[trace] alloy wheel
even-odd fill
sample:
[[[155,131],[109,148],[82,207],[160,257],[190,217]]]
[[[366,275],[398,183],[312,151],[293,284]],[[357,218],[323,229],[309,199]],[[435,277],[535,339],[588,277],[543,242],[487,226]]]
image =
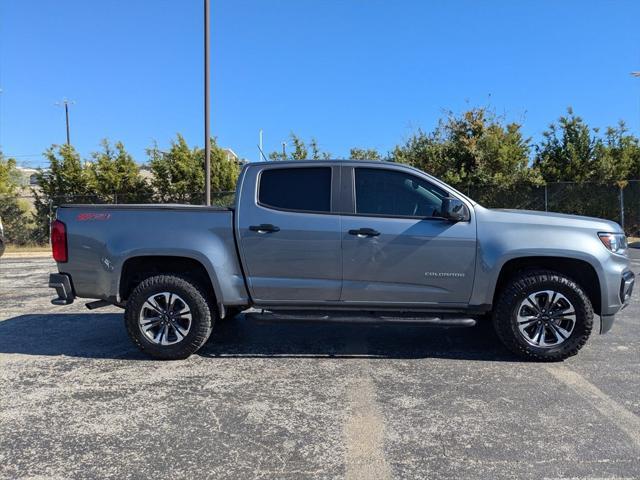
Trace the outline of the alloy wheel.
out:
[[[143,335],[150,341],[155,344],[164,346],[178,343],[184,339],[190,331],[192,322],[192,316],[190,306],[178,295],[171,292],[156,293],[147,298],[141,309],[138,320],[138,325]]]
[[[551,348],[561,344],[569,338],[574,329],[576,322],[576,309],[566,296],[559,292],[552,290],[541,290],[528,295],[518,305],[516,320],[519,332],[524,340],[531,345],[540,348]]]

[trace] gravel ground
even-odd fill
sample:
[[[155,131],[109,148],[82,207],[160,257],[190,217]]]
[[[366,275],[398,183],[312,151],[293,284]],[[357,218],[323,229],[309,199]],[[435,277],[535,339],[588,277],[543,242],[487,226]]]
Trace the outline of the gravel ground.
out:
[[[63,308],[51,305],[46,275],[56,267],[48,258],[3,258],[0,262],[0,478],[133,478],[267,478],[290,479],[319,478],[466,478],[470,479],[615,478],[640,478],[640,341],[637,294],[632,305],[620,314],[610,334],[594,336],[580,354],[562,363],[548,365],[522,362],[503,351],[491,333],[481,328],[441,328],[393,325],[275,322],[244,315],[217,325],[210,341],[199,354],[178,362],[151,361],[136,351],[125,334],[121,309],[107,308],[90,313],[81,302]],[[634,270],[640,272],[640,260],[634,260]]]

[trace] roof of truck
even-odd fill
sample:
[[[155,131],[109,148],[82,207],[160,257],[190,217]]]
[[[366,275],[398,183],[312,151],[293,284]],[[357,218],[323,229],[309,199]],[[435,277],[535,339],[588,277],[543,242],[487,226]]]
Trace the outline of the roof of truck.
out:
[[[304,160],[279,160],[255,162],[249,162],[244,166],[256,166],[280,164],[288,164],[315,163],[313,164],[328,163],[355,164],[359,165],[366,164],[380,165],[381,164],[401,166],[412,168],[411,166],[396,162],[377,160],[366,160],[344,159],[318,159],[316,160],[310,159]]]

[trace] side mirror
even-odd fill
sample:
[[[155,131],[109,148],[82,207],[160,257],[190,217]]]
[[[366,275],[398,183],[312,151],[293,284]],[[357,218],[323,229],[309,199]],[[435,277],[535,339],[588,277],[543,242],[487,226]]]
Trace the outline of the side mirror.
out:
[[[456,198],[452,197],[444,197],[442,203],[442,209],[441,213],[442,217],[452,222],[470,221],[470,213],[468,207],[460,200]]]

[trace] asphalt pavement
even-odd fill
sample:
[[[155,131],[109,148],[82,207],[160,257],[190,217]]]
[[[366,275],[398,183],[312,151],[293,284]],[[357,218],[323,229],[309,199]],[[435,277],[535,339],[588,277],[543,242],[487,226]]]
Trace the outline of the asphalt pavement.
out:
[[[276,322],[250,315],[219,323],[203,351],[182,362],[150,361],[133,346],[126,335],[121,310],[112,307],[89,312],[80,301],[65,307],[51,306],[47,278],[56,265],[49,258],[1,258],[0,263],[0,478],[67,479],[101,478],[330,479],[448,478],[465,479],[640,479],[640,308],[636,291],[632,304],[618,316],[610,334],[594,334],[580,354],[560,364],[525,363],[506,352],[488,329],[394,325]],[[634,251],[633,270],[640,273],[640,252]]]

